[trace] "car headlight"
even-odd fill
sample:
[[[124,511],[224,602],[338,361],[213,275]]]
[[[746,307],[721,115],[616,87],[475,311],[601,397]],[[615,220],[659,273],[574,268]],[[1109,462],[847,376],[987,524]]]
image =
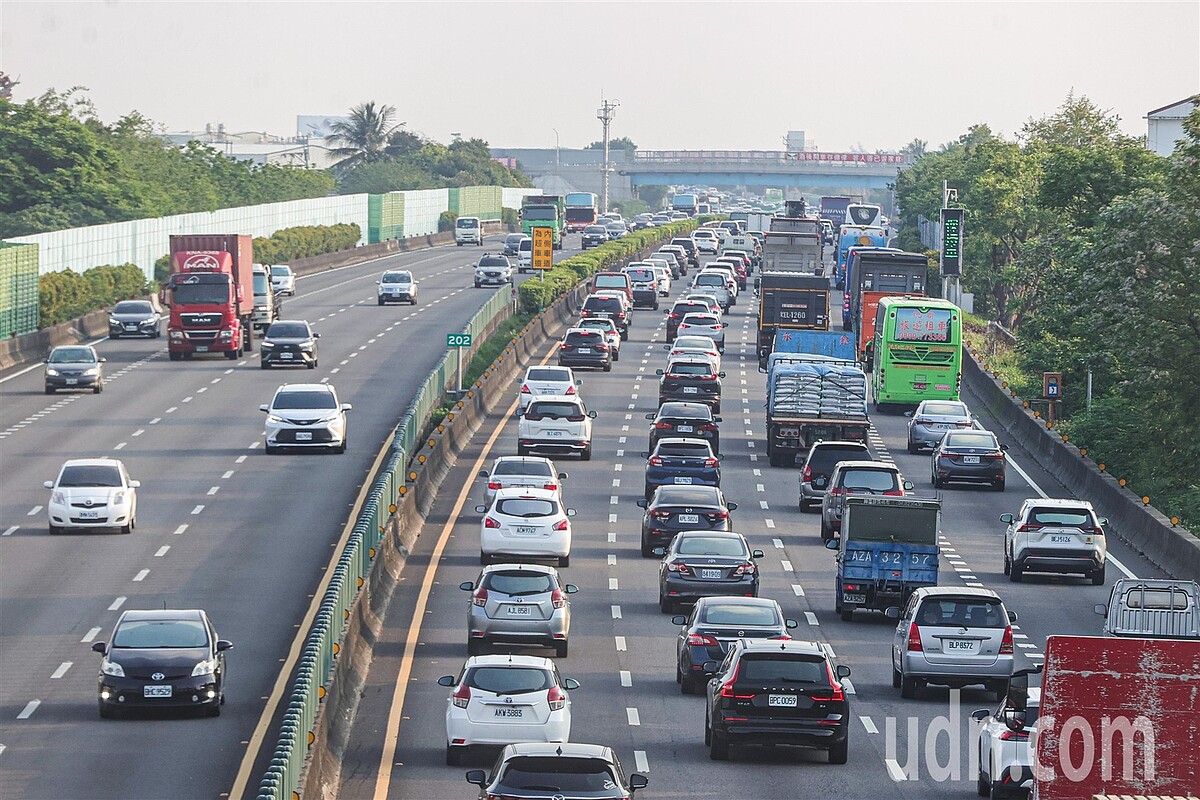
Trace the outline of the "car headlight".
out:
[[[90,368],[85,370],[83,374],[90,376],[99,374],[99,368]]]
[[[57,491],[57,490],[52,493],[51,502],[53,504],[62,505],[66,505],[65,494],[61,491]]]
[[[312,352],[314,345],[311,341],[300,345],[300,350],[304,352]]]
[[[269,414],[267,420],[268,423],[277,424],[281,424],[286,421],[282,418],[273,414]]]
[[[218,663],[216,659],[212,659],[199,662],[193,669],[192,677],[211,675],[215,672],[218,667]]]
[[[111,317],[109,319],[109,324],[112,326],[118,326],[121,324],[120,321],[115,318]]]
[[[112,503],[115,505],[122,505],[126,503],[127,497],[127,493],[123,491],[118,491],[113,496]]]
[[[184,337],[182,331],[170,331],[168,336],[172,339],[180,340]]]
[[[264,341],[260,343],[260,347],[264,349],[274,349],[274,343]]]
[[[115,677],[126,677],[121,665],[106,658],[102,660],[100,669],[102,674],[104,674]]]
[[[54,377],[59,375],[59,371],[57,369],[47,368],[45,372],[46,376],[50,377]]]

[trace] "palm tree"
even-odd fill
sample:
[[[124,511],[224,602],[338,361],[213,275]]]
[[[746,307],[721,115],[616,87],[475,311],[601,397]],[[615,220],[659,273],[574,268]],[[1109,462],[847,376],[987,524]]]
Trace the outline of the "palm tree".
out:
[[[344,171],[363,163],[377,161],[384,157],[392,137],[407,123],[392,123],[396,111],[393,105],[384,105],[377,108],[374,100],[351,108],[349,120],[336,122],[331,126],[333,133],[326,140],[334,146],[329,152],[338,159],[334,169]]]

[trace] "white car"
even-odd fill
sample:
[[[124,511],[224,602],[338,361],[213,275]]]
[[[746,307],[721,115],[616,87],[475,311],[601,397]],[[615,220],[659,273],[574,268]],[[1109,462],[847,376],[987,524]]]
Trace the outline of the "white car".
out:
[[[672,284],[671,269],[664,264],[662,265],[652,262],[652,267],[657,277],[659,295],[665,297],[670,295]]]
[[[512,265],[508,258],[502,255],[490,254],[484,254],[476,265],[474,273],[474,288],[480,288],[484,286],[499,286],[514,283]]]
[[[536,449],[551,449],[580,454],[581,460],[590,460],[592,453],[592,421],[596,416],[596,412],[587,410],[581,398],[576,395],[546,395],[532,400],[518,420],[518,438],[517,455],[526,455]]]
[[[689,301],[697,301],[706,304],[711,312],[718,315],[722,314],[721,308],[715,297],[711,294],[699,293],[688,293],[681,299]]]
[[[270,270],[271,280],[275,293],[294,296],[296,287],[296,277],[289,265],[271,265]]]
[[[562,496],[562,483],[567,477],[567,473],[559,472],[553,461],[544,457],[524,456],[501,456],[496,458],[490,470],[486,469],[479,470],[478,477],[486,479],[485,493],[486,503],[491,505],[498,490],[513,488],[538,488],[558,492],[560,500]]]
[[[723,353],[725,346],[725,327],[720,316],[712,313],[693,313],[685,314],[677,329],[677,336],[704,336],[710,338],[716,345],[718,353]]]
[[[1105,527],[1108,519],[1097,517],[1090,502],[1071,499],[1030,498],[1025,500],[1017,514],[1002,514],[1000,520],[1006,523],[1005,540],[1004,572],[1012,582],[1020,582],[1025,572],[1081,574],[1090,579],[1093,585],[1104,585],[1107,554]]]
[[[695,277],[691,288],[693,292],[711,294],[716,300],[724,312],[734,303],[734,296],[723,273],[716,271],[703,271]]]
[[[668,353],[668,361],[680,355],[692,356],[698,355],[711,359],[715,369],[719,371],[722,357],[713,339],[705,335],[688,335],[686,336],[679,336],[670,344],[664,346]]]
[[[569,742],[571,727],[571,702],[568,692],[580,686],[574,679],[563,679],[552,661],[545,658],[522,655],[483,655],[469,658],[458,676],[447,675],[440,678],[438,684],[454,689],[447,701],[446,720],[446,764],[459,765],[464,751],[473,745],[503,745],[527,742],[563,743]]]
[[[139,481],[130,479],[123,462],[109,458],[67,460],[55,481],[44,481],[44,486],[52,492],[47,506],[49,534],[56,534],[66,529],[115,528],[128,535],[136,525],[137,500],[136,490],[140,485]]]
[[[523,558],[556,560],[558,567],[569,567],[572,539],[571,517],[575,516],[575,510],[564,507],[557,490],[521,487],[497,490],[491,505],[476,505],[476,512],[483,515],[480,530],[480,563],[486,566],[495,560],[518,561]]]
[[[455,222],[454,236],[456,245],[473,244],[479,246],[483,246],[483,226],[481,220],[477,217],[466,216],[457,218]]]
[[[673,279],[681,274],[677,265],[677,262],[672,254],[655,253],[643,260],[652,266],[664,268],[667,272],[668,276]]]
[[[351,404],[339,402],[335,388],[329,384],[318,383],[314,384],[285,384],[278,388],[270,404],[262,404],[259,409],[267,414],[265,452],[272,455],[284,447],[331,449],[338,453],[344,453],[348,444],[346,412],[352,409]]]
[[[532,400],[542,396],[575,395],[577,391],[576,387],[581,386],[582,381],[576,379],[571,368],[552,366],[529,366],[526,371],[519,394],[519,406],[518,413],[523,414]]]
[[[703,228],[693,231],[691,237],[695,243],[698,250],[702,252],[717,254],[719,249],[719,240],[715,231],[709,228]]]
[[[408,270],[387,270],[377,282],[377,305],[384,305],[390,302],[406,302],[413,306],[417,304],[418,283]]]
[[[732,264],[722,261],[709,261],[704,268],[704,272],[719,272],[723,274],[727,277],[727,283],[734,298],[735,304],[740,292],[740,287],[735,269]]]
[[[1033,780],[1029,742],[1031,731],[1038,717],[1041,689],[1033,686],[1029,690],[1025,712],[1017,712],[1005,699],[994,713],[991,709],[978,709],[971,714],[974,720],[981,723],[978,742],[979,768],[977,779],[978,794],[982,797],[1001,797],[1009,793],[1017,795],[1032,788]]]
[[[620,352],[621,340],[620,331],[611,318],[590,317],[579,320],[574,327],[586,329],[590,328],[602,331],[612,353],[612,362],[620,361]]]

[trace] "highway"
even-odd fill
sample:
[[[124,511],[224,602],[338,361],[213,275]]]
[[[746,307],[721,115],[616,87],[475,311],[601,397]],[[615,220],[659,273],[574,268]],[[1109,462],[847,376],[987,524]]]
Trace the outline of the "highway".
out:
[[[889,646],[896,626],[881,615],[862,611],[848,624],[833,612],[833,556],[820,542],[817,514],[800,514],[797,504],[798,469],[771,468],[766,462],[763,406],[766,388],[754,354],[756,302],[748,291],[728,317],[722,432],[723,489],[739,507],[732,514],[735,529],[764,551],[762,595],[776,598],[800,625],[793,638],[816,640],[832,649],[836,662],[852,667],[850,762],[844,768],[827,764],[825,753],[785,748],[735,748],[730,763],[712,762],[702,742],[704,700],[681,695],[674,681],[675,626],[657,609],[657,562],[638,555],[644,458],[649,423],[643,417],[657,408],[657,370],[665,361],[662,315],[640,309],[612,373],[583,372],[581,394],[597,414],[591,463],[564,456],[555,463],[570,475],[565,484],[567,505],[577,509],[571,566],[561,572],[582,590],[572,598],[571,656],[558,662],[561,675],[578,679],[583,687],[573,692],[573,740],[612,745],[627,771],[647,773],[651,784],[638,798],[786,798],[832,796],[861,800],[881,796],[918,799],[975,796],[969,712],[996,703],[979,689],[927,688],[915,700],[902,701],[891,685]],[[444,715],[448,690],[437,685],[438,676],[457,673],[466,657],[465,614],[469,596],[457,586],[478,576],[479,515],[470,510],[482,499],[483,486],[474,473],[496,455],[515,453],[516,422],[498,408],[446,479],[387,621],[351,738],[337,797],[439,800],[476,796],[463,779],[464,769],[491,767],[496,750],[474,752],[463,768],[444,766]],[[1073,577],[1030,576],[1014,585],[1002,573],[1003,525],[997,517],[1040,491],[1054,497],[1072,494],[1010,440],[1007,491],[955,487],[944,490],[941,585],[982,585],[996,590],[1020,619],[1014,627],[1020,669],[1037,663],[1050,633],[1096,634],[1101,627],[1092,605],[1107,599],[1108,590]],[[929,456],[906,453],[904,416],[874,414],[871,446],[877,458],[897,464],[923,493],[929,494]],[[1126,571],[1146,578],[1162,574],[1116,538],[1110,542],[1109,585]],[[947,715],[959,739],[930,726]],[[413,613],[427,584],[428,602]]]
[[[0,795],[15,798],[216,798],[227,796],[276,677],[378,449],[397,423],[416,388],[444,353],[444,333],[459,330],[495,290],[472,288],[472,268],[481,253],[500,249],[493,239],[486,248],[443,247],[398,255],[299,279],[297,297],[284,299],[284,317],[308,319],[322,335],[317,370],[259,370],[257,351],[236,363],[217,357],[169,363],[164,339],[101,341],[108,381],[104,393],[44,395],[40,367],[14,373],[0,381],[0,673]],[[100,658],[90,644],[107,638],[121,609],[163,607],[206,608],[220,636],[235,643],[228,662],[227,702],[219,719],[198,719],[175,713],[101,721],[97,715],[96,676]],[[131,536],[100,533],[47,535],[43,481],[53,479],[65,459],[107,455],[121,458],[140,485],[138,526]],[[262,449],[264,416],[258,409],[281,383],[329,381],[354,408],[349,415],[349,451],[344,455],[299,453],[267,458]],[[419,305],[376,306],[374,281],[385,268],[410,268],[419,282]]]

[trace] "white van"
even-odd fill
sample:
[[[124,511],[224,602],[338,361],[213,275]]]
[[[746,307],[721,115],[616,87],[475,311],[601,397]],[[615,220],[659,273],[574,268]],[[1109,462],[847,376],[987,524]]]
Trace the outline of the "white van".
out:
[[[457,247],[466,244],[483,245],[483,232],[481,220],[477,217],[458,217],[455,224],[455,240]]]
[[[533,242],[532,238],[526,237],[519,242],[518,247],[518,272],[523,273],[527,270],[532,270],[532,256]]]

